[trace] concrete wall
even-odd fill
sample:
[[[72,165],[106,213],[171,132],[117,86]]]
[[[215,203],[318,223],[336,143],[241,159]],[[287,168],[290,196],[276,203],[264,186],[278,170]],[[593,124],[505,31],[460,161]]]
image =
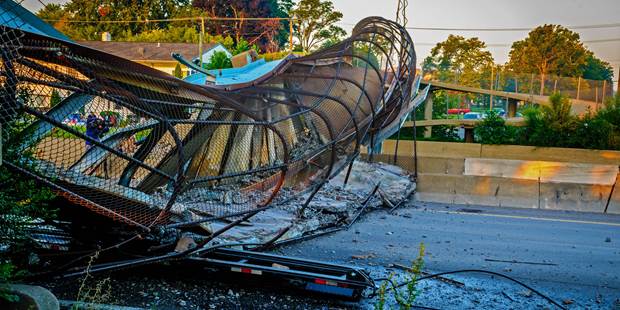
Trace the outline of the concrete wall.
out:
[[[576,162],[596,164],[603,164],[620,165],[620,151],[596,150],[565,148],[537,147],[531,146],[505,145],[484,145],[476,143],[458,143],[423,141],[418,141],[418,156],[425,157],[470,158],[474,157],[506,159],[547,161],[570,162]],[[400,141],[397,154],[405,156],[412,156],[413,152],[413,141]],[[387,140],[383,142],[382,154],[394,154],[396,140]]]
[[[421,141],[418,145],[418,180],[416,198],[422,201],[481,205],[613,213],[620,214],[620,185],[618,179],[618,166],[620,166],[620,152],[595,150],[497,145],[484,145],[472,143],[452,143]],[[415,171],[412,141],[400,141],[396,164],[410,171]],[[383,143],[382,154],[374,154],[374,160],[389,163],[394,163],[395,140],[388,140]]]

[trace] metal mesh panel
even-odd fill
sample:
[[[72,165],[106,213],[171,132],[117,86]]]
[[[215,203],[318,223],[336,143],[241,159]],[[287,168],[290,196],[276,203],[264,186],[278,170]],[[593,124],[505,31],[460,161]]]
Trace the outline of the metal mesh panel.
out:
[[[0,76],[2,103],[0,114],[3,125],[11,128],[5,140],[10,149],[31,154],[8,162],[55,185],[60,194],[81,205],[108,217],[147,230],[157,225],[200,221],[210,217],[247,212],[278,202],[278,194],[294,195],[318,188],[348,164],[359,154],[360,145],[371,142],[376,133],[397,120],[400,112],[410,102],[416,62],[412,41],[404,28],[382,18],[367,18],[356,26],[351,37],[336,45],[304,57],[284,59],[270,74],[250,83],[230,85],[225,87],[191,84],[150,68],[72,43],[1,26],[2,61]]]

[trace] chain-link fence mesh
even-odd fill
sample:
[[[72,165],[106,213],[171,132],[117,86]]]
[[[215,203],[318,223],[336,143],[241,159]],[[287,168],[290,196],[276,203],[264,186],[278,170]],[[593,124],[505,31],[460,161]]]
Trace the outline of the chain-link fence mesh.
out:
[[[0,27],[2,62],[0,68],[1,121],[4,129],[3,138],[8,153],[5,163],[46,182],[64,197],[95,212],[147,231],[158,225],[199,222],[212,217],[238,216],[305,192],[318,189],[358,155],[361,143],[370,143],[377,132],[399,119],[399,112],[409,104],[415,72],[415,54],[412,42],[406,30],[394,23],[381,18],[366,18],[356,26],[351,37],[330,48],[300,58],[288,57],[269,74],[249,83],[223,87],[191,84],[145,66],[73,43],[4,26]]]
[[[424,72],[424,79],[451,83],[480,88],[534,95],[549,96],[557,92],[562,94],[572,99],[602,103],[608,98],[612,98],[614,94],[613,87],[613,82],[605,80],[590,80],[577,77],[565,77],[554,75],[545,75],[499,71],[492,72],[490,69],[478,74],[469,74],[465,75],[454,72]]]

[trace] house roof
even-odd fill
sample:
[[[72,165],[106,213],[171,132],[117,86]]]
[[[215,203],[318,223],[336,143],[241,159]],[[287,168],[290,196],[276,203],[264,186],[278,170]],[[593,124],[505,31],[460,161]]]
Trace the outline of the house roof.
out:
[[[190,43],[156,43],[134,42],[99,41],[79,41],[76,42],[90,48],[98,50],[130,60],[170,61],[174,61],[170,53],[178,53],[186,59],[190,60],[198,57],[199,51],[198,44]],[[205,43],[203,46],[203,53],[209,51],[220,43]]]

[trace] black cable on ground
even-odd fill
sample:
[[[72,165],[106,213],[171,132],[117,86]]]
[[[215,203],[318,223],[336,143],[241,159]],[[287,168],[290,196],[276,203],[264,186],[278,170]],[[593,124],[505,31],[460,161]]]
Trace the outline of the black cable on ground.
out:
[[[499,273],[491,271],[475,269],[466,269],[462,270],[459,270],[443,272],[429,275],[421,277],[416,279],[416,281],[420,281],[435,278],[440,276],[452,274],[474,272],[478,273],[482,273],[494,275],[507,279],[516,283],[526,288],[540,296],[545,299],[552,304],[563,310],[567,310],[567,308],[559,304],[549,297],[526,284],[518,280],[506,275]],[[404,282],[387,289],[392,290],[399,288],[408,284],[410,282]],[[378,278],[373,280],[377,282],[390,280],[387,278]]]

